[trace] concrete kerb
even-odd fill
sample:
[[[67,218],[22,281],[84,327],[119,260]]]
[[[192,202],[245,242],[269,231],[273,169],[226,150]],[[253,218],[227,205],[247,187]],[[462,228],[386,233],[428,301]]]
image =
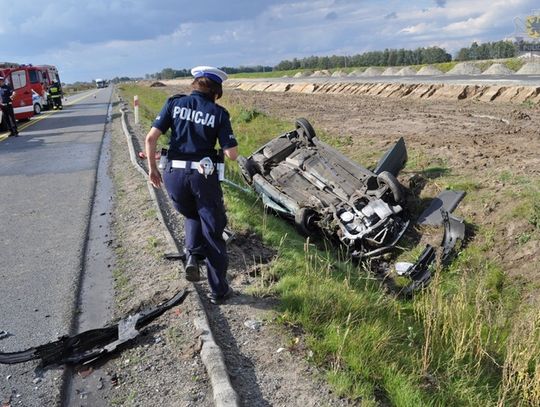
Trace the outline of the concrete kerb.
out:
[[[240,407],[239,397],[232,386],[229,378],[223,354],[221,350],[214,340],[204,308],[197,290],[194,290],[197,294],[194,301],[195,305],[195,313],[194,324],[200,335],[201,345],[201,359],[204,364],[210,379],[212,386],[215,407]],[[163,227],[167,241],[173,252],[179,252],[179,249],[170,231],[165,222],[161,208],[157,199],[157,196],[151,184],[146,182],[153,202],[157,209],[157,215]],[[126,137],[131,161],[135,168],[147,179],[147,174],[137,161],[135,151],[133,144],[132,137],[127,126],[126,111],[125,107],[120,109],[122,117],[122,127]]]

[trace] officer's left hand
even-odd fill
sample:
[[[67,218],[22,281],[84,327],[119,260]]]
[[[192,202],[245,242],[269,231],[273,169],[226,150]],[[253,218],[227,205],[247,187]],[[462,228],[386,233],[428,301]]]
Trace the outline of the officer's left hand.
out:
[[[153,169],[151,168],[149,172],[149,179],[152,185],[156,188],[160,188],[162,183],[162,178],[161,174],[157,168]]]

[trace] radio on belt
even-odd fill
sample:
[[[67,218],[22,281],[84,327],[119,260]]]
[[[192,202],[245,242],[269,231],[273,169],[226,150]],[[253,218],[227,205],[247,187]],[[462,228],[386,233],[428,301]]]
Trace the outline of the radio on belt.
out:
[[[205,157],[201,160],[200,160],[198,168],[198,172],[206,177],[213,174],[214,170],[214,165],[212,161],[209,157]]]
[[[168,150],[164,148],[161,151],[160,159],[159,161],[158,168],[160,169],[164,169],[166,166],[168,160],[167,159]]]
[[[224,178],[224,172],[225,168],[224,163],[217,163],[215,166],[213,162],[210,157],[206,157],[201,160],[200,161],[197,169],[200,174],[206,177],[213,174],[216,167],[218,171],[218,178],[221,182]]]

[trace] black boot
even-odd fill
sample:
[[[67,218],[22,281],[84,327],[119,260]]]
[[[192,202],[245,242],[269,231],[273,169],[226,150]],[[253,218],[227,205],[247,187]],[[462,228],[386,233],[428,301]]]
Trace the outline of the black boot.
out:
[[[187,257],[185,265],[186,280],[190,281],[191,282],[196,282],[200,281],[200,273],[198,260],[196,256],[188,254]]]
[[[207,296],[211,303],[216,305],[220,305],[226,302],[226,301],[234,296],[234,292],[232,288],[230,286],[227,291],[224,295],[220,296],[214,293],[208,293]]]

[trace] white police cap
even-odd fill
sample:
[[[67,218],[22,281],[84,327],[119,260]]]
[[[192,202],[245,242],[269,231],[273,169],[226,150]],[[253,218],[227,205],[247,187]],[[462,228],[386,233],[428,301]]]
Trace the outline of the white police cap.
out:
[[[0,80],[4,80],[4,77],[2,76],[0,76]]]
[[[191,69],[191,74],[196,78],[202,77],[206,77],[218,83],[222,83],[224,81],[228,78],[227,74],[223,71],[217,68],[208,66],[198,66]]]

